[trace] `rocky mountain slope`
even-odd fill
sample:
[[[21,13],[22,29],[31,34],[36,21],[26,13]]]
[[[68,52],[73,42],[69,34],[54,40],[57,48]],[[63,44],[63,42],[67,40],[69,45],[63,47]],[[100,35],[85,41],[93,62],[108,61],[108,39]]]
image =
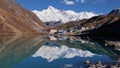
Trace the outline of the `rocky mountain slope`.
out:
[[[60,21],[62,23],[66,23],[72,21],[77,21],[83,19],[88,19],[92,17],[98,15],[92,12],[82,12],[78,13],[71,10],[65,10],[67,11],[63,10],[57,9],[51,6],[48,7],[48,8],[41,11],[36,10],[32,11],[44,22],[59,22]]]
[[[77,36],[79,34],[84,34],[92,36],[96,36],[107,37],[116,37],[114,36],[118,37],[119,36],[120,38],[120,26],[119,28],[120,24],[120,9],[116,9],[112,10],[109,14],[105,15],[101,15],[93,17],[89,19],[86,19],[78,21],[73,21],[62,25],[57,27],[56,28],[68,30],[71,28],[77,31],[82,30],[82,27],[84,27],[84,31],[82,32],[78,32]]]
[[[95,26],[96,28],[95,29],[86,31],[87,32],[86,36],[87,35],[95,37],[97,36],[98,37],[104,37],[119,38],[120,36],[120,9],[115,9],[111,11],[108,15],[104,16],[99,16],[96,20],[95,19],[93,24],[92,22],[94,21],[85,24],[82,26],[89,26],[87,27]]]
[[[25,33],[41,33],[46,27],[39,19],[35,14],[27,10],[15,2],[15,0],[0,0],[0,33],[14,33],[18,34]]]

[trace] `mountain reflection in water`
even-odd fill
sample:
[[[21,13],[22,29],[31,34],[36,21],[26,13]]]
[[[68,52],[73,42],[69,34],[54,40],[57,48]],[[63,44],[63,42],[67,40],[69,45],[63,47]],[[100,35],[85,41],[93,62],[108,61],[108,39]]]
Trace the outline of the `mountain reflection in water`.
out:
[[[81,67],[86,68],[86,65],[84,64],[85,60],[89,59],[92,62],[90,63],[94,63],[97,61],[102,61],[103,63],[114,62],[118,57],[119,59],[120,54],[117,52],[120,52],[113,49],[115,48],[108,48],[104,47],[96,42],[92,42],[83,40],[80,38],[78,39],[74,37],[54,37],[57,39],[52,40],[51,37],[35,36],[15,36],[11,35],[3,36],[5,35],[0,35],[0,68],[79,68]]]

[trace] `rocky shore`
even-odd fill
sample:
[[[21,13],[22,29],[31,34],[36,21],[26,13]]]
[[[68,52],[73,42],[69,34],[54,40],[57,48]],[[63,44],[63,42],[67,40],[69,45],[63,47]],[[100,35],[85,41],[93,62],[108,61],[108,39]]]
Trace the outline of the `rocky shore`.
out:
[[[114,47],[115,49],[120,51],[120,41],[105,41],[105,46]]]
[[[89,68],[120,68],[120,61],[119,60],[115,62],[107,63],[103,63],[100,61],[96,62],[95,64],[91,64],[89,60],[86,60],[85,63],[88,67]]]

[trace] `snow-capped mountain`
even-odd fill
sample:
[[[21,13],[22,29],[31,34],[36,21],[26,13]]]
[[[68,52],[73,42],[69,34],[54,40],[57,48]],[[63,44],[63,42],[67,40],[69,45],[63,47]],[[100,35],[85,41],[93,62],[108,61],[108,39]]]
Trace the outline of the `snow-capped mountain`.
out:
[[[48,8],[41,11],[35,10],[31,12],[33,12],[44,22],[56,22],[60,21],[61,23],[65,23],[70,21],[74,21],[84,19],[88,19],[92,17],[98,15],[92,12],[83,12],[77,13],[71,10],[66,10],[66,11],[64,10],[60,10],[55,8],[51,6],[48,7]]]
[[[77,56],[80,57],[92,57],[97,55],[98,56],[97,54],[92,53],[88,51],[84,51],[80,49],[70,48],[64,45],[59,47],[55,46],[43,46],[33,55],[31,56],[34,57],[40,57],[44,58],[48,60],[48,62],[52,62],[54,60],[61,58],[73,58]],[[100,56],[100,55],[99,54],[99,56]]]

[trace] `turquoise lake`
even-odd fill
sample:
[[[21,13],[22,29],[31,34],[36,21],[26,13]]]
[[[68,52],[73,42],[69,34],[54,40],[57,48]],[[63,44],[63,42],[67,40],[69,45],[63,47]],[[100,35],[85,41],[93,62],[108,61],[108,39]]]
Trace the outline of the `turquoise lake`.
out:
[[[87,66],[84,62],[87,60],[91,60],[89,61],[93,64],[97,62],[97,61],[101,61],[103,63],[108,63],[116,61],[120,56],[120,51],[117,50],[113,47],[105,47],[103,42],[99,40],[83,40],[82,38],[78,37],[61,37],[63,36],[58,37],[50,36],[51,37],[43,36],[24,36],[18,37],[20,36],[0,36],[0,68],[87,68]]]

